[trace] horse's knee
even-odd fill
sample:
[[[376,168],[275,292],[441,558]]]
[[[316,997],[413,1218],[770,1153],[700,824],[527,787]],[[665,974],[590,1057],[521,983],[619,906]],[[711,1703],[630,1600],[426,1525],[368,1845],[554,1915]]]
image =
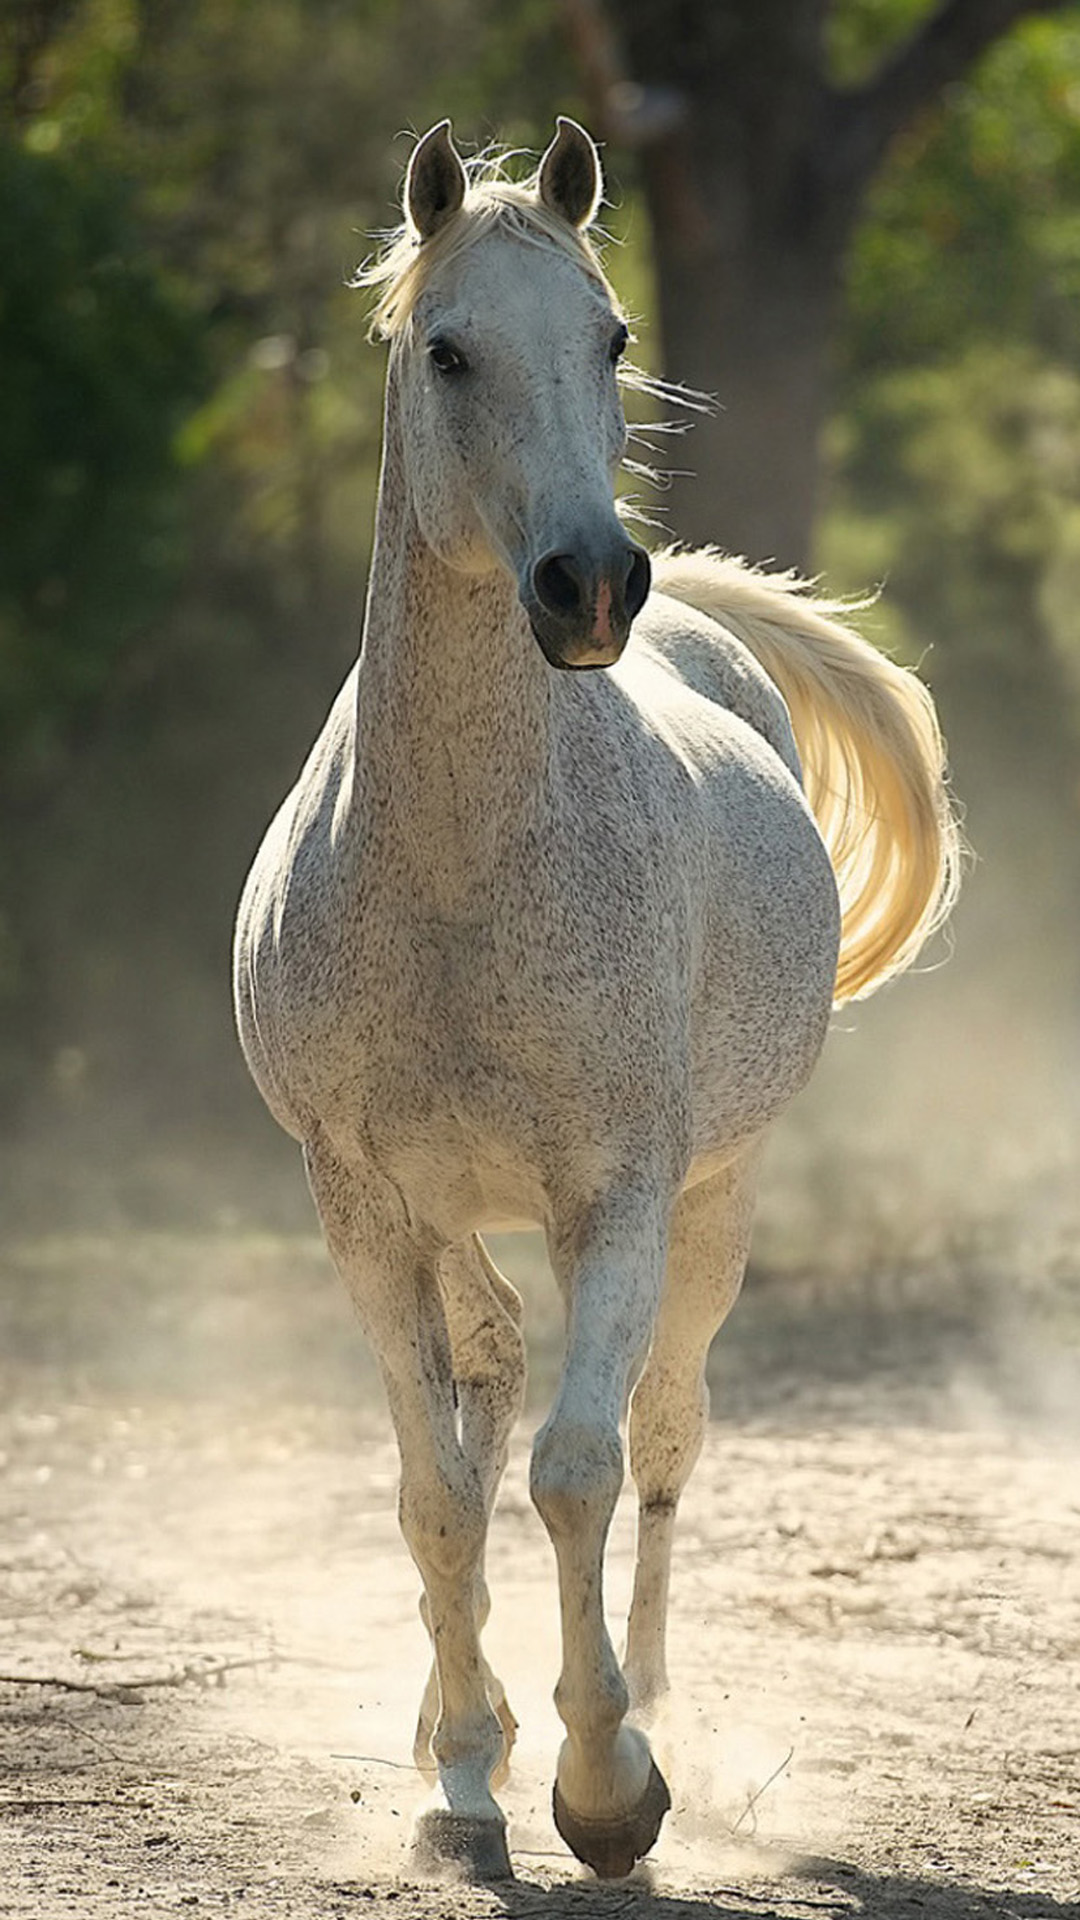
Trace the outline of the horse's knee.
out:
[[[607,1528],[623,1482],[624,1468],[622,1449],[617,1429],[552,1418],[540,1431],[533,1445],[530,1475],[530,1494],[553,1540],[570,1535],[584,1526]]]
[[[486,1507],[476,1473],[462,1464],[463,1471],[453,1477],[443,1474],[418,1486],[403,1475],[399,1504],[399,1522],[403,1536],[425,1580],[435,1576],[447,1579],[472,1576],[483,1554],[487,1525]]]

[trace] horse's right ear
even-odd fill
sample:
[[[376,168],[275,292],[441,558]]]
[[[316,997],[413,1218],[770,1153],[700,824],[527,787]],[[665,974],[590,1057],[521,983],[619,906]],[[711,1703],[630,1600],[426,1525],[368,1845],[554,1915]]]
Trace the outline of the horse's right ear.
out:
[[[541,159],[537,179],[540,199],[550,210],[577,228],[587,228],[594,219],[603,194],[603,176],[596,146],[584,128],[570,118],[560,115],[557,119],[557,133]]]
[[[412,154],[407,172],[404,193],[404,211],[421,242],[430,239],[461,208],[467,185],[465,169],[451,139],[451,121],[446,119],[434,127],[420,139]]]

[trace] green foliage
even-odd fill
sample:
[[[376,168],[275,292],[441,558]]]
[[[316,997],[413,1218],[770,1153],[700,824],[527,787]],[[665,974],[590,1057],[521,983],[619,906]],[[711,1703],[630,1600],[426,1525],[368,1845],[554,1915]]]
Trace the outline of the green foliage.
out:
[[[943,108],[914,126],[898,141],[873,192],[853,250],[849,280],[848,355],[855,370],[949,355],[973,338],[1028,340],[1055,356],[1080,354],[1080,19],[1069,13],[1063,18],[1033,19],[998,43],[967,82],[954,88]]]
[[[63,151],[32,151],[8,142],[0,146],[0,253],[5,265],[0,307],[0,415],[4,447],[0,481],[0,746],[9,780],[15,755],[23,765],[48,762],[71,722],[87,710],[175,576],[182,550],[176,508],[175,430],[201,379],[201,331],[173,292],[142,256],[126,190],[115,176]]]
[[[86,524],[80,552],[100,563],[101,580],[84,582],[73,557],[41,564],[6,623],[6,678],[23,692],[7,701],[12,735],[48,731],[64,690],[41,676],[55,667],[66,685],[85,669],[87,697],[103,684],[96,666],[118,658],[155,574],[180,555],[166,509],[179,497],[163,483],[181,456],[184,513],[198,523],[200,577],[250,568],[271,579],[282,604],[319,616],[363,557],[379,431],[383,360],[365,343],[363,302],[345,284],[373,229],[392,223],[408,142],[402,131],[453,112],[464,144],[548,135],[553,104],[566,104],[568,57],[548,0],[520,0],[508,11],[491,0],[421,0],[404,10],[385,0],[150,0],[17,0],[0,41],[0,86],[14,94],[22,133],[8,160],[0,239],[25,260],[8,300],[26,311],[22,334],[39,339],[43,382],[64,417],[55,453],[46,434],[19,461],[50,468],[48,517],[26,496],[49,555],[68,538],[80,506]],[[108,514],[129,532],[126,576],[115,584],[114,646],[107,646],[91,603],[109,610],[108,556],[123,551]],[[202,406],[192,415],[184,360],[200,329],[205,349]],[[120,419],[104,421],[107,340],[117,338],[118,366],[108,376]],[[61,669],[64,605],[82,634],[76,658]],[[86,384],[97,383],[97,411],[86,403]],[[8,377],[18,391],[26,386],[18,363]]]
[[[868,80],[901,42],[934,10],[935,0],[835,0],[827,12],[824,27],[828,63],[833,81],[841,86],[856,86]]]
[[[843,584],[887,579],[889,604],[908,632],[892,635],[910,655],[930,638],[940,642],[942,661],[967,674],[967,700],[977,697],[970,673],[983,663],[982,699],[1008,709],[1016,683],[1041,684],[1044,709],[1070,685],[1080,693],[1080,631],[1071,596],[1080,568],[1080,21],[1072,12],[1060,18],[1032,19],[998,43],[967,82],[898,142],[872,194],[851,260],[839,414],[831,430],[833,493],[821,540],[821,559]],[[904,13],[902,0],[889,1],[868,14]]]
[[[845,419],[841,454],[847,485],[858,501],[865,556],[872,553],[874,570],[889,581],[890,596],[921,612],[922,622],[974,662],[1010,662],[1018,668],[1046,632],[1066,652],[1076,646],[1078,622],[1069,597],[1080,555],[1080,373],[1048,362],[1026,344],[977,343],[948,362],[893,371],[867,383]]]

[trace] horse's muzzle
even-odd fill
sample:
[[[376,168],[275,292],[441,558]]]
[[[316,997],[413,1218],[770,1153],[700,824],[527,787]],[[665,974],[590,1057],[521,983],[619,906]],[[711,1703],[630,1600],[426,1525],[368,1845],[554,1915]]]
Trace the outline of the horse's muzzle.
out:
[[[532,566],[520,595],[536,639],[548,663],[559,669],[578,670],[607,667],[618,660],[626,644],[632,623],[646,601],[651,583],[651,567],[646,551],[626,539],[599,559],[582,550],[548,552]]]

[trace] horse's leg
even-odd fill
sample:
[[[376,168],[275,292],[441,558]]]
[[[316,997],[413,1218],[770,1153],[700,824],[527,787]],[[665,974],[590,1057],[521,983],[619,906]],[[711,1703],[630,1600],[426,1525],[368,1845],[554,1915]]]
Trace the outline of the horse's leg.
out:
[[[553,1238],[552,1257],[568,1303],[568,1344],[562,1377],[551,1413],[534,1440],[530,1490],[557,1552],[564,1659],[554,1698],[567,1732],[558,1759],[554,1799],[555,1824],[570,1848],[604,1878],[625,1875],[654,1842],[670,1799],[643,1734],[624,1725],[629,1695],[604,1622],[603,1563],[607,1533],[624,1475],[619,1425],[631,1372],[648,1345],[661,1292],[669,1195],[634,1193],[613,1196]]]
[[[632,1397],[629,1426],[630,1460],[639,1500],[637,1563],[628,1625],[625,1673],[633,1707],[646,1708],[667,1690],[665,1635],[672,1539],[678,1501],[701,1449],[709,1415],[705,1365],[710,1342],[738,1296],[747,1258],[759,1155],[756,1151],[681,1195],[672,1215],[667,1274],[650,1354]]]
[[[504,1817],[489,1788],[490,1777],[503,1752],[504,1731],[488,1700],[475,1603],[487,1527],[487,1500],[476,1465],[467,1457],[457,1433],[449,1337],[435,1270],[436,1250],[422,1245],[412,1231],[399,1195],[375,1175],[359,1178],[317,1143],[305,1150],[309,1178],[331,1253],[353,1297],[380,1364],[402,1459],[398,1519],[422,1578],[438,1674],[440,1710],[431,1743],[439,1772],[439,1803],[421,1814],[413,1842],[420,1863],[451,1858],[480,1878],[510,1877]]]
[[[510,1434],[524,1398],[525,1352],[521,1329],[522,1307],[518,1293],[494,1265],[480,1239],[475,1238],[445,1251],[438,1262],[438,1278],[447,1319],[458,1402],[462,1450],[479,1475],[489,1519],[507,1459]],[[422,1700],[414,1745],[417,1767],[427,1775],[435,1770],[430,1746],[439,1707],[438,1674],[434,1662]],[[489,1699],[503,1727],[504,1753],[492,1776],[493,1787],[505,1780],[517,1725],[501,1683],[485,1662],[483,1667]],[[482,1565],[478,1568],[475,1601],[478,1632],[486,1623],[490,1604]],[[431,1629],[426,1595],[421,1602],[422,1616]]]

